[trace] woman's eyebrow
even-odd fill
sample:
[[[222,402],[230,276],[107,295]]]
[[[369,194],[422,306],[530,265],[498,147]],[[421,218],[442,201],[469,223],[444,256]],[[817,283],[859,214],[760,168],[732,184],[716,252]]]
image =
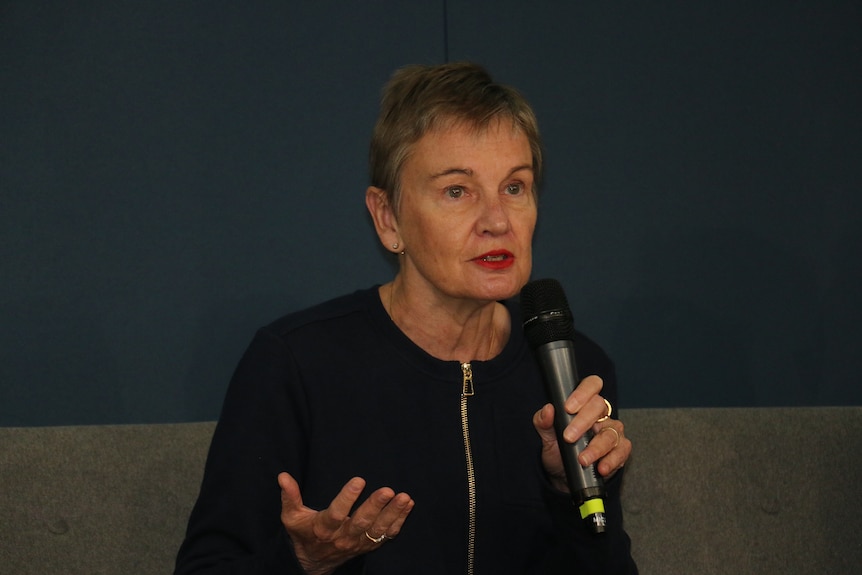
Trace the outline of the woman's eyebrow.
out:
[[[474,171],[470,168],[462,168],[452,167],[454,168],[449,168],[437,173],[435,173],[429,176],[429,180],[434,180],[443,177],[454,174],[459,175],[473,176]]]
[[[464,175],[472,177],[474,173],[473,169],[469,168],[462,168],[452,167],[433,174],[429,176],[429,180],[433,180],[450,175],[456,174],[457,175]],[[533,168],[531,164],[524,164],[512,168],[507,175],[507,178],[520,171],[525,170],[533,171]]]

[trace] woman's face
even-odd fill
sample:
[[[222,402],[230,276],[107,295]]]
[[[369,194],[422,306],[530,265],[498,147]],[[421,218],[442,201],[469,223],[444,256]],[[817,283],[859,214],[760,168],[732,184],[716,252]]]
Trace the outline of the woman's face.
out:
[[[409,288],[425,290],[424,296],[440,301],[452,298],[491,301],[504,299],[517,294],[529,278],[532,263],[531,244],[537,216],[531,150],[527,138],[508,121],[496,121],[480,132],[468,125],[456,124],[448,128],[430,132],[417,142],[402,168],[400,204],[396,222],[403,249],[401,273]]]

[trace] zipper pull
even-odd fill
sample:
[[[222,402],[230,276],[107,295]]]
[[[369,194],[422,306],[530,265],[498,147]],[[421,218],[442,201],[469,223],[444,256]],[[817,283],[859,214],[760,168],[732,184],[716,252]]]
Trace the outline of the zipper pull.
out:
[[[467,397],[474,396],[473,376],[471,364],[469,363],[462,363],[461,366],[463,376],[463,380],[462,397]]]

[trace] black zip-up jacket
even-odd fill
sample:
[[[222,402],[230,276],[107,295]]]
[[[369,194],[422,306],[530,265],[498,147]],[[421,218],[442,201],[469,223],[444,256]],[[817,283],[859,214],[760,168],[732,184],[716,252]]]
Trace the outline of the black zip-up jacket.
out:
[[[374,287],[287,316],[258,331],[233,375],[209,453],[202,487],[177,558],[176,574],[302,574],[280,519],[281,503],[277,475],[286,470],[298,480],[306,507],[325,509],[350,477],[365,477],[368,493],[384,485],[409,494],[416,504],[398,537],[343,565],[335,573],[398,574],[453,574],[466,572],[468,540],[468,486],[461,418],[462,367],[458,362],[437,360],[412,343],[389,318]],[[474,574],[593,573],[605,575],[637,573],[622,524],[618,473],[607,485],[608,532],[598,536],[590,535],[568,495],[555,491],[544,476],[539,458],[540,442],[531,417],[547,401],[537,364],[523,336],[517,303],[505,302],[512,316],[511,336],[501,354],[492,360],[470,362],[475,392],[466,402],[476,486]],[[616,382],[612,364],[601,348],[579,333],[575,342],[580,375],[597,374],[604,379],[603,395],[616,406]]]

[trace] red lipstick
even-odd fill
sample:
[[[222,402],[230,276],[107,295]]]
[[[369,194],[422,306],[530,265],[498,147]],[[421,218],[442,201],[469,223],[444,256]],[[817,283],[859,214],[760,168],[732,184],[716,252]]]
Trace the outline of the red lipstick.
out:
[[[492,270],[500,270],[505,269],[513,265],[515,260],[514,255],[507,250],[496,250],[485,253],[473,260],[473,261],[484,268]]]

